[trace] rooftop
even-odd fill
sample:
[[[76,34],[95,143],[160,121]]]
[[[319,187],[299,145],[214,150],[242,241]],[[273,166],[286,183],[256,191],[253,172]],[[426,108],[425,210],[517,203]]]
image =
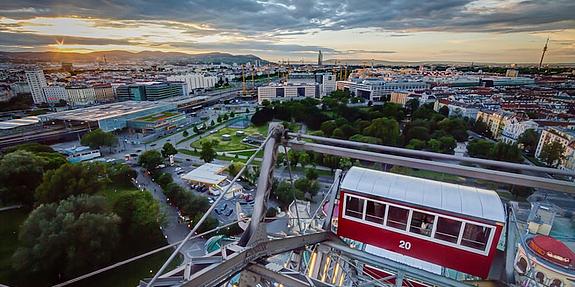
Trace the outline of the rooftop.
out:
[[[31,125],[38,123],[40,121],[38,117],[34,116],[28,116],[30,117],[26,117],[18,119],[14,119],[0,122],[0,130],[6,130],[19,127]]]
[[[160,107],[164,107],[170,104],[165,103],[153,102],[141,101],[143,102],[131,101],[126,101],[119,103],[113,103],[77,109],[41,115],[42,118],[62,120],[87,121],[96,121],[118,117],[127,115]]]
[[[198,182],[211,185],[215,185],[220,183],[228,177],[220,174],[226,167],[222,165],[214,164],[210,163],[206,163],[182,176],[183,179],[190,181]]]
[[[497,193],[494,191],[435,181],[357,167],[352,167],[346,174],[341,187],[347,190],[377,196],[399,202],[432,208],[438,210],[471,216],[480,219],[484,219],[499,222],[505,222],[505,214],[502,202]]]

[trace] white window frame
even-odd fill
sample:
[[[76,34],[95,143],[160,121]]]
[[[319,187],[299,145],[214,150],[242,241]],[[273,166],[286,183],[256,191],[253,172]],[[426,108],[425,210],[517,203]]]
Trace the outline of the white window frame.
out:
[[[489,256],[496,231],[496,225],[490,225],[483,223],[426,210],[411,207],[371,198],[359,195],[348,193],[344,191],[342,217],[344,219],[371,226],[380,228],[389,231],[425,240],[434,243],[454,248],[485,256]],[[443,217],[448,219],[455,220],[462,222],[459,235],[458,236],[458,242],[460,243],[463,233],[465,223],[469,223],[491,229],[485,250],[481,250],[449,242],[444,241],[434,238],[437,226],[438,217]],[[431,236],[426,236],[410,232],[409,229],[411,223],[412,211],[416,211],[429,214],[435,216]],[[402,230],[386,226],[388,212],[390,206],[398,207],[409,210],[407,226],[406,230]],[[386,206],[384,221],[382,225],[366,220],[365,220],[367,200],[376,202],[387,205]],[[364,200],[364,206],[362,219],[357,218],[346,215],[346,203],[348,197],[353,197]]]

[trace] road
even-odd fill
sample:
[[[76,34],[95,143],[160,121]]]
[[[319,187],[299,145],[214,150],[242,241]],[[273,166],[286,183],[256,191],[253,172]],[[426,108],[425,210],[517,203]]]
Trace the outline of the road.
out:
[[[164,235],[169,244],[183,240],[190,231],[189,227],[185,224],[178,223],[179,215],[177,209],[167,203],[167,199],[163,193],[161,187],[152,181],[150,177],[144,174],[142,168],[137,167],[136,169],[138,175],[136,180],[138,185],[142,188],[152,193],[153,197],[159,202],[161,210],[163,211],[166,217],[166,223],[161,227]],[[188,262],[194,256],[202,256],[205,254],[204,249],[205,240],[201,238],[197,238],[186,243],[182,249],[181,252],[184,257],[184,262]]]

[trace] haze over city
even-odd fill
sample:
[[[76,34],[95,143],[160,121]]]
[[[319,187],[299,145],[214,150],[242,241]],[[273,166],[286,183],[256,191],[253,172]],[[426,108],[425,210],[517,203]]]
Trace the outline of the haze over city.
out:
[[[548,36],[550,49],[546,59],[546,63],[573,63],[575,55],[575,2],[568,0],[546,1],[494,1],[484,0],[422,1],[254,1],[250,0],[230,1],[35,1],[29,0],[19,1],[7,0],[0,5],[0,51],[37,51],[86,52],[112,50],[139,51],[173,51],[189,53],[224,52],[235,54],[253,54],[271,61],[287,60],[313,62],[319,49],[323,51],[325,59],[367,59],[401,61],[446,61],[524,63],[536,63]]]

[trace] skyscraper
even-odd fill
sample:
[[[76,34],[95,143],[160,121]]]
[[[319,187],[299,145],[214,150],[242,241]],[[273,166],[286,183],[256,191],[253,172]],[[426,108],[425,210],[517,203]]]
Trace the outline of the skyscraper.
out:
[[[319,66],[322,66],[323,64],[323,56],[321,50],[319,50],[318,57],[318,61],[317,65]]]
[[[35,104],[38,104],[47,102],[46,98],[43,92],[43,88],[47,86],[46,78],[42,70],[32,70],[25,72],[26,78]]]

